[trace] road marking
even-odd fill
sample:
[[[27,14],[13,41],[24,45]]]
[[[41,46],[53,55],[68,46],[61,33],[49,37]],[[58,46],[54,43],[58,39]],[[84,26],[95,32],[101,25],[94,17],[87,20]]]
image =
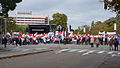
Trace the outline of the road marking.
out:
[[[89,51],[87,50],[80,50],[82,51],[77,51],[81,53],[82,52]]]
[[[69,50],[71,49],[64,49],[59,51],[56,53],[61,53]]]
[[[97,50],[92,50],[94,51],[89,51],[81,55],[84,55],[82,56],[87,55],[96,51]]]
[[[29,51],[31,49],[23,49],[25,50],[21,50],[24,51]]]
[[[79,50],[81,49],[76,49],[68,51],[69,52],[74,52]]]
[[[106,51],[99,51],[98,54],[104,53]]]
[[[112,57],[117,56],[116,54],[113,54],[111,55]]]
[[[35,48],[35,50],[47,49],[48,48]]]
[[[96,53],[100,54],[104,53],[111,54],[112,57],[117,56],[119,56],[120,54],[120,52],[111,51],[99,50],[95,50],[83,49],[64,49],[54,52],[57,54],[64,52],[77,52],[81,53],[84,52],[82,55],[84,56],[90,54],[94,52],[98,52]],[[37,48],[38,50],[42,48]],[[25,51],[27,51],[26,49]]]
[[[11,49],[19,49],[18,45],[17,47]]]
[[[118,55],[120,55],[120,52],[118,52]]]
[[[113,51],[109,52],[107,53],[110,54],[114,53],[114,51]]]

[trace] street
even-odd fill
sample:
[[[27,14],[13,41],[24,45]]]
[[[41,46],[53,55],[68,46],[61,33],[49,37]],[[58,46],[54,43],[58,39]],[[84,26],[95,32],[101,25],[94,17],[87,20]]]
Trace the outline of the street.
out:
[[[67,53],[55,54],[55,52],[51,52],[49,53],[45,53],[33,55],[21,57],[15,58],[10,59],[0,60],[0,66],[3,68],[92,68],[101,63],[102,61],[103,63],[104,57],[107,55],[103,54],[97,55],[97,54],[86,56],[82,56],[81,53]]]
[[[0,0],[0,68],[120,68],[120,0],[35,0],[37,1],[31,0]]]
[[[38,54],[30,55],[19,57],[12,58],[8,59],[0,60],[0,66],[1,66],[0,68],[97,68],[100,64],[104,62],[105,59],[106,61],[106,57],[114,57],[119,56],[120,53],[115,51],[111,51],[107,50],[107,47],[105,46],[103,46],[99,48],[90,48],[89,46],[85,46],[69,45],[63,45],[59,46],[53,45],[48,44],[48,45],[44,46],[46,45],[36,46],[28,46],[18,47],[18,49],[21,48],[30,48],[28,49],[35,47],[33,48],[38,47],[51,48],[55,50],[51,52],[42,53]],[[69,48],[66,48],[67,47]],[[23,49],[22,50],[23,52]]]

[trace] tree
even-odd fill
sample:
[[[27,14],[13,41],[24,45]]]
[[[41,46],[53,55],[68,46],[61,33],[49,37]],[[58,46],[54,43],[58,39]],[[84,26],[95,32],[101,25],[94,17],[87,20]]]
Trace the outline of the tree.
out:
[[[14,24],[17,22],[12,18],[10,17],[6,19],[7,21],[7,31],[10,32],[14,32],[18,31],[18,25]]]
[[[114,23],[118,24],[117,25],[117,32],[116,30],[117,34],[120,34],[120,27],[119,29],[120,25],[120,18],[118,17],[114,17],[116,18],[111,18],[103,22],[99,23],[97,23],[93,26],[91,26],[91,28],[90,33],[93,34],[98,34],[99,30],[101,32],[105,31],[106,32],[114,32]]]
[[[107,10],[113,10],[111,11],[116,12],[117,16],[120,16],[120,0],[104,0],[104,9]]]
[[[94,21],[92,21],[91,26],[94,26],[95,22],[94,24]]]
[[[18,31],[21,32],[26,33],[27,31],[28,25],[19,25],[18,27]]]
[[[119,29],[120,25],[120,18],[118,17],[114,17],[116,18],[111,18],[105,21],[104,23],[106,23],[108,25],[107,30],[109,32],[114,32],[114,23],[118,24],[117,25],[117,33],[120,34],[120,27]]]
[[[54,20],[49,20],[49,24],[56,24],[52,21]]]
[[[12,11],[16,8],[17,4],[15,3],[19,3],[23,1],[21,0],[0,0],[1,13],[0,14],[2,16],[8,17],[8,12],[11,10]]]
[[[95,24],[95,25],[91,27],[90,33],[93,34],[98,34],[100,32],[106,31],[108,27],[109,26],[105,23],[98,23],[100,24]]]
[[[7,26],[7,30],[6,28],[7,32],[14,32],[18,31],[18,25],[15,24],[16,22],[13,18],[9,17],[7,18],[0,18],[0,34],[4,33],[5,27],[4,28],[5,24],[6,23],[4,23],[6,19]]]
[[[95,24],[99,24],[103,22],[100,21],[96,21],[98,22],[95,22]]]
[[[89,34],[89,32],[91,28],[91,26],[87,25],[83,25],[82,27],[81,25],[81,29],[83,32],[85,28],[85,33],[88,34]]]
[[[50,21],[50,23],[58,25],[61,25],[66,31],[67,27],[67,22],[68,18],[67,20],[67,15],[59,13],[54,13],[56,14],[53,14],[52,18],[53,16],[53,20]]]
[[[77,29],[73,31],[73,34],[79,34],[77,33],[84,34],[83,30],[81,30]]]

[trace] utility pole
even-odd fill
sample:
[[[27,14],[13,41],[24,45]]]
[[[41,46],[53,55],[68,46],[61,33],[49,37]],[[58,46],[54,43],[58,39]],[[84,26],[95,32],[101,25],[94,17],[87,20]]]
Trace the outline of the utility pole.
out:
[[[116,33],[117,35],[117,25],[118,24],[114,23],[114,30]]]
[[[7,35],[7,20],[8,19],[4,18],[5,28],[5,35]]]

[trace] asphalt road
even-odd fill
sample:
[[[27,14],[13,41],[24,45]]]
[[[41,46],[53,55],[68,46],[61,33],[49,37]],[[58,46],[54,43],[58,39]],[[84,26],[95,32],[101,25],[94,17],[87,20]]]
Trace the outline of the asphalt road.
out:
[[[89,45],[85,46],[87,45],[81,45],[69,44],[65,45],[61,44],[40,44],[38,45],[27,45],[26,47],[26,45],[18,47],[14,46],[9,46],[6,48],[13,50],[13,51],[17,51],[21,52],[26,51],[37,49],[39,50],[40,49],[52,49],[55,51],[44,53],[43,53],[32,55],[25,56],[13,58],[8,59],[0,60],[0,68],[100,68],[98,67],[104,68],[102,67],[106,65],[101,65],[102,63],[106,63],[103,61],[110,62],[105,60],[107,60],[106,57],[112,57],[110,58],[120,57],[120,51],[109,51],[109,47],[107,46],[100,46],[99,48],[93,47],[92,49]],[[107,66],[109,66],[108,64]]]
[[[65,51],[65,52],[62,50],[60,50],[56,51],[56,50],[52,52],[43,53],[34,55],[30,55],[26,56],[13,58],[9,59],[0,60],[0,68],[95,68],[99,65],[104,61],[105,56],[107,56],[107,54],[105,53],[99,54],[95,53],[87,54],[89,55],[84,55],[82,54],[86,52],[84,52],[80,51],[82,52],[75,52],[77,51],[69,52]]]

